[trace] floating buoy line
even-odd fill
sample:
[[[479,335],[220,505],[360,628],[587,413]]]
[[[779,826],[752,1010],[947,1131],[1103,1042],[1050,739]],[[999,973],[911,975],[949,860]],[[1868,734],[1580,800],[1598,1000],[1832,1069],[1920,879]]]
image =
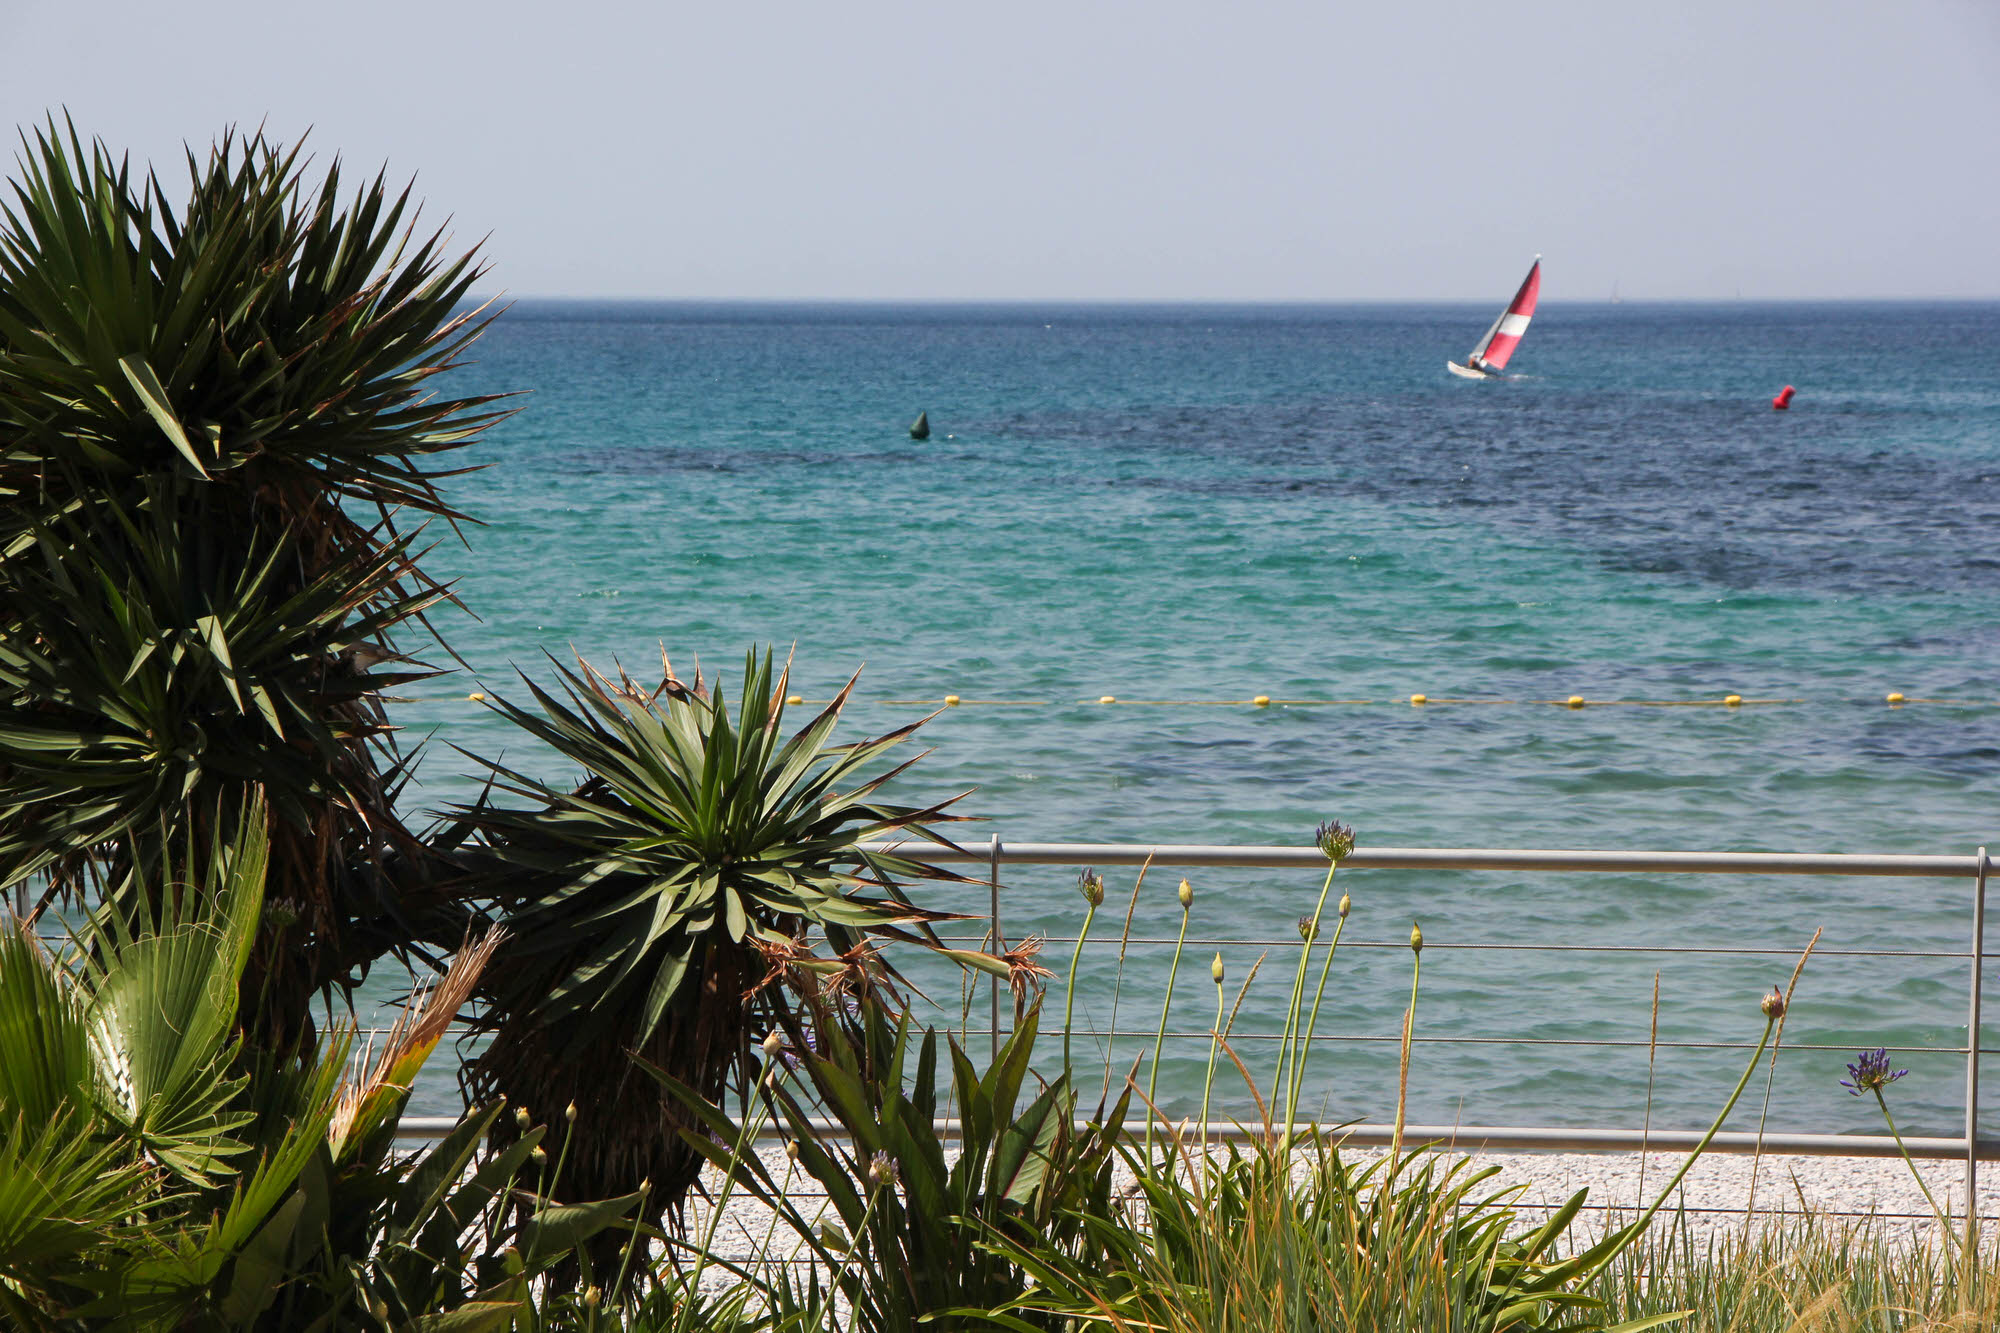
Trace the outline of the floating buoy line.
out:
[[[872,703],[895,707],[955,708],[960,707],[1057,708],[1110,706],[1143,707],[1247,708],[1252,709],[1402,705],[1414,708],[1474,706],[1554,707],[1574,711],[1595,708],[1744,708],[1822,704],[1861,705],[1897,709],[1911,704],[1965,708],[2000,708],[2000,700],[1915,696],[1893,691],[1881,696],[1816,699],[1805,697],[1747,697],[1736,694],[1690,699],[1628,699],[1592,698],[1579,694],[1558,698],[1521,698],[1442,696],[1413,693],[1406,696],[1338,698],[1281,698],[1260,694],[1245,698],[1217,699],[1140,699],[1109,695],[1074,700],[966,698],[954,693],[935,698],[881,698]],[[791,693],[784,701],[789,706],[825,706],[831,699],[814,699]],[[463,696],[466,701],[484,704],[489,696],[479,690]]]

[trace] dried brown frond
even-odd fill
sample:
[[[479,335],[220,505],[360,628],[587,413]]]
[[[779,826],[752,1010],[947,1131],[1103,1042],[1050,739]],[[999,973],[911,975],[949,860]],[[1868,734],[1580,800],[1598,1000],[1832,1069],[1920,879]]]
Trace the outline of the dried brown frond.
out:
[[[661,694],[666,694],[669,698],[684,701],[692,699],[706,699],[709,693],[705,689],[697,657],[694,679],[691,684],[682,681],[676,675],[662,640],[660,656],[662,682],[653,695],[655,699]]]
[[[343,1085],[329,1128],[329,1143],[345,1143],[363,1109],[374,1096],[388,1088],[406,1092],[414,1068],[403,1068],[414,1059],[418,1063],[435,1047],[469,999],[494,953],[505,938],[505,932],[496,926],[478,942],[461,948],[442,977],[435,984],[418,986],[384,1038],[379,1052],[363,1052],[363,1075]]]
[[[835,957],[841,965],[840,970],[831,974],[822,987],[822,995],[833,1002],[849,995],[858,1000],[877,995],[892,1006],[900,1006],[902,1001],[892,979],[893,973],[881,956],[881,949],[875,941],[865,939]]]
[[[1053,977],[1051,970],[1034,961],[1045,945],[1046,936],[1036,935],[1025,939],[1019,944],[995,955],[1008,966],[1008,983],[1016,1001],[1017,1010],[1026,1003],[1031,990],[1038,992],[1041,988],[1041,979]]]
[[[812,957],[812,950],[803,940],[753,936],[746,941],[763,959],[768,969],[764,976],[743,992],[743,997],[746,1002],[776,982],[785,981],[795,990],[803,988],[806,971],[798,965]]]

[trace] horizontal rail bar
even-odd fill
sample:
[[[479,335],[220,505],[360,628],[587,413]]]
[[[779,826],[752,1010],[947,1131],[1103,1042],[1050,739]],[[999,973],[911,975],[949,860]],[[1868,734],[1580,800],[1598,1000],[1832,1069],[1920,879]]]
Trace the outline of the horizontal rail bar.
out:
[[[1646,873],[1714,873],[1973,878],[1979,869],[1976,855],[1849,854],[1357,847],[1341,864],[1343,869],[1410,869]],[[913,840],[861,843],[861,851],[882,855],[901,855],[939,863],[986,863],[996,855],[1001,864],[1096,865],[1142,865],[1150,861],[1156,866],[1324,869],[1328,860],[1316,847],[1199,845],[1187,844],[1001,843],[997,854],[988,847],[953,847]]]
[[[1798,957],[1799,948],[1664,945],[1517,944],[1513,943],[1445,942],[1426,940],[1426,951],[1468,951],[1665,954]],[[1296,947],[1300,942],[1298,934],[1276,937],[1210,937],[1190,935],[1183,941],[1173,936],[1130,936],[1107,934],[1090,936],[1084,943],[1089,948],[1110,948],[1132,945],[1264,948]],[[1815,949],[1813,957],[1902,958],[1965,960],[1973,956],[1969,950]],[[1409,949],[1408,940],[1343,940],[1342,949]],[[986,942],[986,935],[940,935],[945,944],[976,947]],[[1073,946],[1078,942],[1076,936],[1039,936],[1042,946]],[[1984,957],[2000,957],[2000,953],[1988,949]]]
[[[1475,1045],[1550,1046],[1715,1051],[1745,1051],[1755,1049],[1755,1042],[1649,1040],[1633,1038],[1565,1038],[1485,1036],[1412,1036],[1412,1045]],[[1314,1048],[1343,1044],[1401,1044],[1401,1035],[1318,1033],[1309,1038]],[[1965,1055],[1963,1045],[1890,1045],[1883,1048],[1893,1055]],[[1781,1052],[1853,1052],[1854,1043],[1787,1042]],[[1089,1032],[1089,1039],[1154,1039],[1162,1035],[1153,1030],[1122,1029]],[[1282,1032],[1247,1032],[1239,1029],[1231,1033],[1232,1042],[1284,1040]],[[1206,1030],[1169,1030],[1164,1041],[1209,1041],[1213,1034]],[[392,1034],[393,1027],[356,1028],[354,1035],[359,1039],[380,1040]],[[448,1030],[458,1032],[460,1040],[490,1041],[491,1033],[465,1033],[459,1024]],[[2000,1055],[2000,1047],[1980,1047],[1980,1055]],[[1012,1027],[1002,1027],[1002,1036],[1012,1034]],[[956,1025],[944,1030],[960,1031]]]
[[[1473,1035],[1468,1036],[1412,1035],[1411,1045],[1482,1045],[1589,1047],[1676,1050],[1742,1051],[1756,1049],[1758,1044],[1746,1041],[1692,1041],[1627,1038],[1579,1038]],[[1162,1034],[1146,1029],[1111,1029],[1089,1032],[1090,1039],[1121,1039],[1210,1040],[1214,1034],[1208,1030],[1170,1030]],[[1310,1040],[1315,1045],[1342,1043],[1400,1045],[1404,1038],[1399,1034],[1331,1034],[1315,1034]],[[1962,1045],[1941,1046],[1901,1045],[1883,1048],[1895,1054],[1946,1054],[1963,1056],[1967,1049]],[[1819,1051],[1852,1052],[1855,1048],[1853,1043],[1788,1042],[1782,1048],[1784,1052]],[[1229,1035],[1232,1042],[1270,1042],[1292,1040],[1284,1032],[1249,1032],[1238,1030]]]
[[[1406,1147],[1429,1145],[1461,1150],[1647,1151],[1686,1153],[1699,1146],[1703,1132],[1678,1130],[1576,1129],[1506,1126],[1405,1125],[1401,1139]],[[1741,1155],[1761,1151],[1767,1155],[1897,1157],[1900,1151],[1895,1138],[1881,1135],[1721,1132],[1709,1144],[1708,1151]],[[1336,1142],[1363,1147],[1387,1147],[1393,1141],[1394,1127],[1386,1124],[1314,1125],[1311,1129]],[[1962,1161],[1968,1151],[1964,1138],[1905,1137],[1901,1143],[1913,1158]],[[460,1121],[453,1117],[405,1116],[397,1123],[397,1138],[416,1140],[444,1138]],[[1206,1138],[1226,1142],[1251,1142],[1263,1138],[1262,1128],[1209,1122]],[[1975,1147],[1980,1160],[2000,1160],[2000,1139],[1981,1138]],[[830,1138],[846,1137],[835,1121],[809,1121],[814,1134]],[[945,1139],[956,1139],[961,1131],[956,1118],[934,1121],[934,1128]],[[1182,1140],[1202,1138],[1201,1128],[1190,1122],[1176,1124]],[[758,1139],[772,1142],[787,1137],[781,1127],[765,1126]]]

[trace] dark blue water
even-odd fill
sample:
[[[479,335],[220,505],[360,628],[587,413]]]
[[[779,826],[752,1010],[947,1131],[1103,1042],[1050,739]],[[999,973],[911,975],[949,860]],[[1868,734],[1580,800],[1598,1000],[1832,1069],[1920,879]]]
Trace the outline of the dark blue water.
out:
[[[468,748],[560,773],[463,696],[475,688],[521,693],[508,664],[536,672],[541,648],[648,670],[664,644],[678,666],[735,669],[750,644],[796,645],[798,692],[821,699],[864,665],[852,734],[895,726],[922,712],[898,698],[1037,701],[951,708],[923,732],[933,750],[902,787],[912,797],[967,790],[975,840],[1304,843],[1320,819],[1346,819],[1369,845],[1966,852],[1999,836],[2000,305],[1545,306],[1504,381],[1471,384],[1446,375],[1493,313],[1458,307],[769,307],[525,304],[496,322],[458,388],[531,391],[451,494],[485,525],[434,556],[478,616],[446,627],[480,678],[436,683],[403,720]],[[1393,1037],[1407,996],[1410,920],[1428,936],[1419,1037],[1411,1115],[1472,1123],[1633,1123],[1643,1113],[1652,974],[1662,971],[1662,1041],[1755,1041],[1758,993],[1791,973],[1788,956],[1503,951],[1501,943],[1794,949],[1826,929],[1787,1035],[1772,1124],[1869,1130],[1868,1108],[1839,1094],[1844,1055],[1804,1045],[1962,1045],[1967,961],[1864,957],[1887,950],[1965,950],[1967,885],[1934,881],[1350,873],[1352,942],[1335,968],[1321,1033]],[[1295,942],[1273,950],[1240,1022],[1268,1031],[1280,1013],[1317,876],[1215,871],[1197,877],[1192,935]],[[1394,1095],[1394,1044],[1329,1047],[1313,1065],[1316,1111],[1385,1119]],[[1675,1047],[1658,1055],[1654,1124],[1703,1124],[1739,1071],[1741,1055]],[[1073,935],[1082,913],[1070,870],[1008,876],[1007,931]],[[1917,1053],[1898,1092],[1915,1128],[1951,1131],[1963,1080],[1955,1057]],[[1155,1027],[1171,945],[1132,947],[1116,1026]],[[1436,699],[1785,700],[1735,709],[1406,703],[1414,691]],[[1182,967],[1170,1029],[1205,1031],[1214,1001],[1206,945]],[[1161,1090],[1178,1110],[1198,1104],[1207,1040],[1170,1041]],[[1087,952],[1078,1013],[1108,1028],[1116,948]],[[440,744],[425,765],[423,799],[437,806],[469,794],[464,762]],[[1134,933],[1171,939],[1176,873],[1148,881]],[[1103,694],[1131,700],[1372,700],[1364,705],[1101,706]],[[1526,1036],[1640,1042],[1608,1048],[1467,1042]],[[1226,947],[1231,992],[1264,946]],[[1242,1050],[1262,1080],[1272,1057],[1253,1037]],[[922,408],[936,433],[920,445],[905,430]],[[979,897],[939,890],[936,901],[979,911]],[[1784,383],[1800,390],[1789,413],[1768,406]]]

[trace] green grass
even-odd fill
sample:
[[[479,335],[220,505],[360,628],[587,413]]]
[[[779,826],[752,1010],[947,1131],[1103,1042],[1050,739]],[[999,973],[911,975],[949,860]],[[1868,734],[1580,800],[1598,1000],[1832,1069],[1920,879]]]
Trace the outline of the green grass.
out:
[[[1722,1229],[1700,1239],[1685,1216],[1664,1221],[1602,1273],[1593,1291],[1616,1317],[1633,1318],[1675,1309],[1690,1312],[1676,1327],[1690,1333],[1970,1333],[2000,1328],[2000,1253],[1988,1238],[1966,1263],[1961,1240],[1927,1225],[1914,1237],[1902,1227],[1874,1218],[1808,1212],[1766,1222],[1746,1238],[1740,1228]]]

